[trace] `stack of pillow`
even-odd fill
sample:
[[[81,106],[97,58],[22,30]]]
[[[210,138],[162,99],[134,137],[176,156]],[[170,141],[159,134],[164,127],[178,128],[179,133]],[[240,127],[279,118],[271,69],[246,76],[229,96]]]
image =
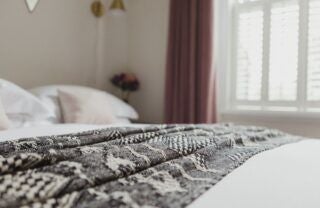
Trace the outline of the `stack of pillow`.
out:
[[[0,130],[11,128],[15,128],[31,126],[48,125],[63,123],[99,124],[128,124],[131,120],[138,119],[138,114],[131,106],[114,96],[108,93],[96,89],[79,86],[55,85],[35,88],[28,91],[6,80],[0,79]]]

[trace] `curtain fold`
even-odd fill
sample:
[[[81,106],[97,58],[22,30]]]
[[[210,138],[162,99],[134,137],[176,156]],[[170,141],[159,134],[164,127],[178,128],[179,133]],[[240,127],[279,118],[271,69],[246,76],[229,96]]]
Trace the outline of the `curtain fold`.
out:
[[[216,122],[215,80],[214,72],[212,64],[213,60],[213,0],[171,0],[170,7],[170,20],[167,59],[165,100],[165,123],[212,123]]]

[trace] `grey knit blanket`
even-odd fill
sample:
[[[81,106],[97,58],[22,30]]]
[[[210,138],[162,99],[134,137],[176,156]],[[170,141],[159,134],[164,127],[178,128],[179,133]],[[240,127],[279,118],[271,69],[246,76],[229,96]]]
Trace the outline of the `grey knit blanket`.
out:
[[[66,135],[29,138],[0,143],[0,207],[91,207],[133,207],[154,208],[185,207],[251,157],[263,151],[275,148],[299,140],[299,138],[274,130],[264,128],[224,125],[163,125],[140,128],[113,128],[90,131]]]

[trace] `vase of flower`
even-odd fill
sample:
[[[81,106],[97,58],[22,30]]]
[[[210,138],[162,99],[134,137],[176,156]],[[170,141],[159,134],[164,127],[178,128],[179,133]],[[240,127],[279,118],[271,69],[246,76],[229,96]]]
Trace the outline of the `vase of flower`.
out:
[[[140,86],[139,80],[137,78],[133,73],[122,73],[114,75],[111,79],[111,81],[113,85],[121,90],[121,99],[128,103],[129,102],[130,94],[138,90]]]

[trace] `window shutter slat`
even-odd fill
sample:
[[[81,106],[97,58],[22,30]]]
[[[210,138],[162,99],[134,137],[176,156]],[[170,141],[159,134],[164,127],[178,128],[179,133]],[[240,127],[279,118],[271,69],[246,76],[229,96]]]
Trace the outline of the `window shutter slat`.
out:
[[[309,18],[308,49],[308,78],[307,91],[308,89],[307,96],[309,101],[319,101],[320,99],[320,1],[318,0],[310,0],[309,8]]]
[[[297,99],[298,60],[299,40],[299,6],[298,1],[284,1],[284,2],[273,3],[271,10],[270,42],[270,55],[269,78],[269,100],[274,101],[274,100],[285,101],[293,101]]]
[[[238,100],[260,100],[261,98],[262,65],[263,47],[263,12],[261,8],[257,8],[257,9],[244,12],[240,12],[238,20],[238,27],[237,36],[238,40],[237,45],[237,73],[236,96]]]

